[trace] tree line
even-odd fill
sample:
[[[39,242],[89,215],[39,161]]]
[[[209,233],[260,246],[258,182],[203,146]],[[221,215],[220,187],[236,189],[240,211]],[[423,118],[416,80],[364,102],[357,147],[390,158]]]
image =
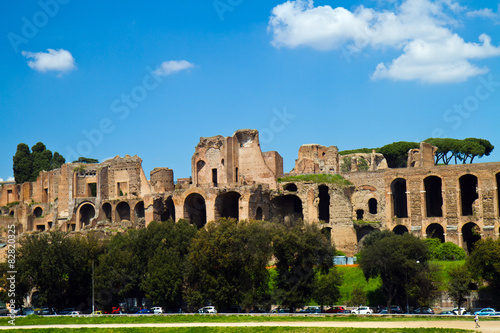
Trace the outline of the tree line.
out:
[[[429,138],[423,141],[438,147],[435,156],[435,164],[443,164],[447,165],[454,161],[455,164],[462,163],[473,163],[474,159],[489,155],[493,151],[494,147],[488,140],[477,138],[467,138],[462,140],[449,138]],[[341,155],[356,153],[370,153],[374,150],[379,153],[383,154],[390,168],[398,168],[407,167],[408,150],[413,149],[418,149],[421,145],[417,142],[412,142],[400,141],[388,144],[378,148],[365,148],[350,150],[345,150],[340,152]]]
[[[343,282],[343,277],[333,265],[334,247],[316,226],[299,221],[284,224],[262,221],[237,221],[233,219],[220,219],[199,230],[185,220],[150,223],[147,228],[118,233],[108,239],[96,231],[78,235],[55,231],[22,236],[17,254],[16,304],[22,304],[22,298],[35,291],[37,305],[60,309],[68,307],[87,309],[92,307],[92,279],[95,283],[95,303],[98,309],[109,310],[127,298],[148,299],[153,305],[176,311],[181,308],[190,312],[206,305],[214,305],[219,312],[239,308],[245,311],[260,309],[270,310],[271,304],[294,310],[312,302],[322,306],[336,304],[341,297],[339,289]],[[430,306],[442,292],[447,292],[460,308],[473,289],[487,290],[498,303],[500,291],[500,240],[481,240],[475,243],[474,249],[465,262],[445,272],[451,277],[449,285],[445,285],[434,259],[465,259],[465,251],[452,243],[442,243],[434,239],[423,240],[408,233],[400,236],[386,230],[372,232],[363,239],[363,247],[358,256],[358,261],[366,279],[377,278],[381,281],[378,298],[371,298],[368,305],[386,304],[388,309],[393,305]],[[355,289],[351,298],[367,301],[362,290]],[[6,284],[7,266],[1,265],[2,283]],[[4,291],[0,296],[3,301],[9,301]]]

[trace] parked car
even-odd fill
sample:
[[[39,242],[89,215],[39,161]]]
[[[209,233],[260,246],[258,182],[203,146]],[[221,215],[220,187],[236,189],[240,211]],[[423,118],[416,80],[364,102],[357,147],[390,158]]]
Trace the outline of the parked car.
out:
[[[422,307],[424,308],[417,308],[412,311],[413,314],[434,314],[434,311],[432,309],[427,307]]]
[[[450,311],[454,312],[454,314],[459,315],[464,315],[466,313],[466,309],[464,308],[459,308],[461,309],[455,308]]]
[[[69,315],[70,315],[74,317],[76,316],[80,316],[81,314],[81,312],[79,311],[73,311],[68,314]]]
[[[484,308],[478,311],[474,312],[474,315],[484,316],[488,316],[492,314],[495,314],[495,309],[491,308]]]
[[[453,311],[444,311],[442,312],[441,312],[437,315],[457,315],[457,313]]]
[[[326,310],[325,309],[325,313],[344,313],[345,309],[344,307],[340,306],[334,306],[336,307],[332,307]]]
[[[299,313],[321,313],[321,309],[320,306],[307,306],[307,307],[299,311]]]
[[[198,313],[210,314],[210,313],[214,314],[218,312],[217,311],[214,306],[207,306],[200,308],[198,311]]]
[[[162,314],[163,312],[163,308],[161,307],[152,307],[151,309],[151,313],[158,314]]]
[[[366,306],[361,306],[352,310],[351,313],[356,314],[372,314],[373,312],[374,311],[370,308]]]
[[[151,314],[151,310],[147,309],[140,309],[140,310],[135,313],[137,314]]]
[[[67,315],[76,310],[73,308],[66,308],[58,312],[59,315]]]

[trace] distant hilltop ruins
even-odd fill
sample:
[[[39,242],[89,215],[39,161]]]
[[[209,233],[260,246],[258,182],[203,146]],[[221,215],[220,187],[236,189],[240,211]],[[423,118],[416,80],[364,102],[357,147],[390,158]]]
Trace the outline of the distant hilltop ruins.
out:
[[[300,147],[294,169],[287,175],[283,175],[283,159],[277,151],[261,152],[257,130],[239,130],[229,137],[218,136],[201,138],[191,160],[191,177],[174,181],[173,171],[165,167],[152,169],[149,182],[141,166],[142,160],[136,156],[117,157],[97,164],[68,163],[53,171],[42,171],[35,182],[0,185],[0,225],[6,238],[6,226],[16,224],[18,232],[41,232],[52,230],[81,232],[94,229],[112,232],[133,228],[145,227],[152,221],[185,219],[201,228],[212,221],[225,217],[241,220],[247,219],[284,221],[299,217],[310,223],[316,223],[341,251],[354,256],[364,236],[376,229],[387,229],[399,234],[408,232],[423,238],[430,237],[452,242],[468,250],[474,240],[485,237],[498,239],[500,230],[500,162],[457,165],[434,165],[434,156],[437,148],[427,143],[421,143],[419,148],[408,151],[408,168],[389,169],[383,154],[375,153],[340,155],[337,147],[308,144]]]

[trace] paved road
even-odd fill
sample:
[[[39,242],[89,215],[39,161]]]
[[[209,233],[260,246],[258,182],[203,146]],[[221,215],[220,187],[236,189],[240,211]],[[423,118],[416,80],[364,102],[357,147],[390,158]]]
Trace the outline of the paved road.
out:
[[[296,327],[343,327],[366,328],[450,328],[467,329],[490,333],[500,333],[500,321],[484,321],[480,322],[481,328],[475,329],[475,324],[472,319],[469,321],[390,321],[385,322],[381,321],[373,322],[338,322],[334,321],[328,322],[286,322],[288,321],[279,322],[217,323],[156,323],[134,324],[98,324],[76,325],[43,325],[21,326],[0,326],[0,330],[24,329],[45,328],[122,328],[145,327],[224,327],[277,327],[281,326]]]

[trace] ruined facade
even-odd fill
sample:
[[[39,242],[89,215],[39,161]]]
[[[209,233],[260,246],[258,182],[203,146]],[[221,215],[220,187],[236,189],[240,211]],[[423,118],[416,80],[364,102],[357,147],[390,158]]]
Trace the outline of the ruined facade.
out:
[[[302,218],[309,223],[316,223],[334,242],[337,248],[350,256],[359,250],[364,236],[375,229],[389,229],[399,234],[409,232],[422,238],[431,237],[452,242],[468,250],[474,240],[484,237],[498,238],[500,230],[500,163],[482,163],[462,165],[434,166],[435,147],[425,144],[408,153],[408,168],[389,169],[383,155],[377,153],[340,155],[336,146],[306,145],[300,147],[298,158],[290,175],[315,174],[340,174],[353,184],[347,185],[306,181],[288,181],[283,177],[283,160],[277,152],[261,152],[258,132],[254,130],[239,130],[229,137],[217,136],[200,139],[192,159],[192,178],[174,180],[173,170],[166,168],[154,168],[147,179],[141,166],[142,160],[136,156],[117,157],[98,164],[69,163],[56,170],[41,172],[35,182],[0,185],[0,226],[15,224],[19,232],[58,230],[79,232],[83,230],[113,228],[120,230],[143,227],[152,221],[186,219],[200,228],[221,217],[231,217],[240,220],[248,219],[282,221],[294,218]]]

